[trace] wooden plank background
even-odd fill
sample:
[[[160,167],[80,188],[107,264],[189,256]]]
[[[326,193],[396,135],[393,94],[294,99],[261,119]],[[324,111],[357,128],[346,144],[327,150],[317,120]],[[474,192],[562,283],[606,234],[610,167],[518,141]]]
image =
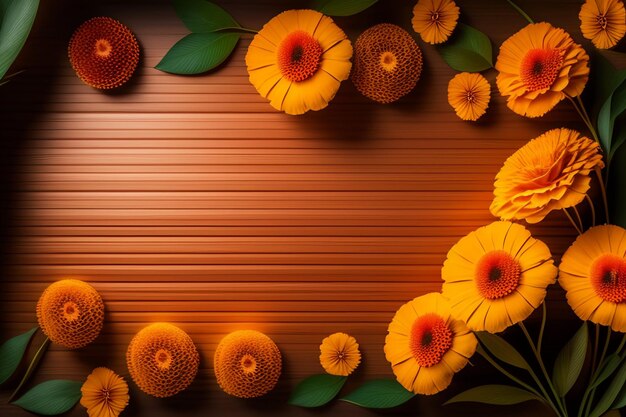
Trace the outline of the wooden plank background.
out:
[[[55,378],[83,379],[95,366],[108,366],[127,377],[124,354],[131,336],[150,321],[172,321],[190,333],[202,355],[199,377],[187,392],[163,401],[144,396],[131,382],[131,404],[125,416],[211,415],[366,416],[372,413],[341,402],[319,411],[300,410],[284,404],[289,391],[302,377],[320,372],[318,346],[322,338],[337,330],[357,337],[365,360],[349,382],[348,391],[367,379],[392,376],[382,350],[386,328],[396,309],[410,298],[440,289],[440,267],[450,246],[468,232],[493,220],[488,211],[493,178],[505,158],[528,140],[553,127],[584,128],[566,102],[542,119],[528,120],[509,112],[496,89],[488,115],[478,124],[458,120],[446,100],[447,83],[453,74],[430,45],[420,44],[425,57],[424,73],[415,91],[394,105],[380,106],[359,95],[350,82],[345,82],[328,109],[294,118],[274,111],[248,82],[243,56],[251,38],[246,35],[227,64],[209,75],[185,77],[165,74],[152,69],[172,44],[187,33],[168,1],[62,1],[43,3],[31,37],[16,67],[28,70],[0,90],[3,161],[3,267],[0,299],[2,340],[34,326],[36,301],[47,284],[68,276],[92,282],[105,299],[107,311],[104,332],[95,344],[74,353],[52,345],[38,372],[37,381]],[[143,52],[140,67],[130,84],[118,91],[102,93],[83,85],[70,69],[65,50],[71,33],[84,19],[104,14],[121,20],[137,34]],[[266,332],[278,343],[286,365],[277,390],[264,399],[247,402],[228,397],[219,390],[212,374],[212,356],[217,342],[228,332],[246,327]],[[496,46],[526,23],[503,1],[459,0],[463,19],[488,33]],[[448,393],[417,399],[387,415],[462,415],[481,408],[462,406],[443,408],[440,404],[451,394],[491,373],[479,359],[458,377]],[[353,40],[367,27],[386,20],[409,29],[413,1],[386,0],[359,16],[336,19]],[[222,0],[221,4],[245,26],[257,28],[283,9],[306,6],[307,2],[287,0]],[[578,0],[519,0],[530,15],[565,28],[579,41]],[[532,231],[560,255],[575,235],[561,214],[556,214]],[[549,295],[552,317],[567,328],[576,325],[558,289]],[[8,417],[29,415],[6,404],[6,389],[0,398],[0,415]],[[506,409],[512,415],[545,411],[535,404]],[[626,61],[609,52],[608,56],[623,67]],[[495,71],[486,74],[495,89]],[[70,415],[86,415],[80,405]]]

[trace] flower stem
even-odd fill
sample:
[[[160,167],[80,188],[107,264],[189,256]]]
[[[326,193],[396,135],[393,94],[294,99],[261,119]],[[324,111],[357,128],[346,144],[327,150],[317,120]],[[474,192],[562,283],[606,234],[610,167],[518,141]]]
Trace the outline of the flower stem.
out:
[[[541,350],[544,332],[547,319],[547,310],[545,300],[542,304],[542,319],[539,334],[538,336],[537,349],[538,352],[541,353]]]
[[[572,206],[572,208],[575,214],[578,221],[579,226],[581,231],[584,230],[584,227],[582,219],[576,207],[577,206]]]
[[[596,322],[595,327],[595,337],[593,350],[592,365],[592,375],[594,374],[597,368],[597,362],[599,346],[599,342],[600,326]]]
[[[576,230],[579,235],[582,235],[582,231],[578,226],[567,210],[568,209],[563,208],[562,210],[570,221],[572,225]]]
[[[47,336],[41,345],[30,363],[22,379],[17,387],[13,392],[9,398],[8,402],[12,401],[30,378],[35,370],[37,366],[43,357],[50,343],[50,340]]]
[[[241,27],[224,27],[226,28],[221,28],[217,30],[217,32],[228,31],[241,32],[246,33],[257,34],[258,32],[257,30]]]
[[[583,396],[578,413],[578,417],[582,417],[584,409],[584,415],[588,417],[590,410],[595,394],[595,388],[591,389],[591,387],[596,380],[602,368],[604,360],[606,356],[610,342],[612,332],[610,326],[607,331],[607,335],[605,341],[604,347],[597,366],[590,379],[587,387]],[[597,334],[599,334],[599,327],[596,323],[597,330]],[[622,340],[625,341],[626,339],[626,334]],[[621,343],[620,346],[624,346]]]
[[[596,168],[595,171],[600,187],[604,205],[605,213],[606,218],[605,219],[606,223],[610,223],[609,216],[609,211],[608,200],[606,190],[602,176],[602,174],[600,168]]]
[[[507,0],[508,3],[521,15],[530,23],[534,23],[533,19],[517,5],[511,0]]]
[[[585,194],[586,199],[588,202],[591,210],[592,218],[592,226],[595,226],[596,224],[596,220],[595,207],[593,202],[589,196],[588,194]]]

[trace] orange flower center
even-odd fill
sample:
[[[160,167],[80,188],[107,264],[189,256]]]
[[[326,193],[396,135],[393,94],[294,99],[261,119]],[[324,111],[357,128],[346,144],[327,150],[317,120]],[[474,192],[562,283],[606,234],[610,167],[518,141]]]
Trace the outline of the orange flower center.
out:
[[[381,54],[380,59],[380,64],[383,69],[388,72],[391,72],[396,68],[397,64],[397,59],[394,53],[390,51],[386,51]]]
[[[521,79],[529,91],[535,91],[549,88],[555,81],[561,69],[564,59],[564,50],[556,49],[531,49],[526,54],[522,60],[521,64],[520,73]]]
[[[249,354],[244,354],[241,359],[240,364],[241,362],[241,367],[244,374],[251,374],[255,372],[257,365],[257,363],[254,357]]]
[[[620,303],[626,300],[626,259],[613,254],[604,254],[596,259],[592,264],[590,276],[592,285],[599,297],[607,301],[615,303]]]
[[[104,39],[100,39],[96,41],[95,48],[95,52],[98,57],[104,58],[108,58],[110,55],[112,51],[112,46],[110,42],[108,40]]]
[[[475,272],[475,283],[480,294],[484,297],[491,300],[501,298],[506,296],[513,292],[518,287],[521,274],[521,268],[519,264],[511,255],[501,249],[484,254],[477,264]]]
[[[279,46],[277,52],[278,67],[283,77],[290,81],[299,82],[306,80],[315,74],[318,69],[323,51],[321,46],[317,40],[307,33],[303,31],[295,31],[286,36]]]
[[[72,322],[78,319],[79,317],[80,312],[78,307],[77,304],[72,301],[68,301],[66,302],[65,302],[62,308],[62,314],[63,316],[67,321]]]
[[[432,11],[430,15],[430,18],[431,22],[438,22],[440,17],[440,15],[438,11]]]
[[[466,101],[471,104],[472,103],[476,100],[474,91],[470,91],[472,90],[466,92]]]
[[[413,356],[419,365],[425,367],[430,367],[439,363],[445,354],[452,346],[453,336],[452,332],[441,317],[433,312],[417,318],[414,322],[412,326],[409,338],[409,345]]]
[[[157,367],[161,370],[166,370],[170,368],[172,360],[172,358],[171,353],[164,349],[159,349],[155,354],[155,361],[157,365]]]
[[[606,16],[603,14],[601,14],[597,16],[597,22],[600,27],[604,30],[606,30],[608,22]]]

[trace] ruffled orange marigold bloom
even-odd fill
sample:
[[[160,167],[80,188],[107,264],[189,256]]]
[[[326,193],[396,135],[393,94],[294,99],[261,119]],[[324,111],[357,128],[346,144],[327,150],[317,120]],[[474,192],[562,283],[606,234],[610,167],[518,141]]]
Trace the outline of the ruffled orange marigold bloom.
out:
[[[87,378],[81,388],[82,396],[79,403],[87,409],[88,417],[118,417],[121,412],[125,409],[129,401],[129,391],[128,386],[124,379],[108,368],[100,367],[95,369]]]
[[[444,390],[451,383],[453,375],[464,367],[477,348],[477,339],[463,322],[453,317],[448,301],[440,293],[430,293],[412,300],[400,307],[389,326],[384,348],[386,359],[390,362],[397,381],[406,389],[417,394],[431,395]]]
[[[602,49],[607,49],[613,47],[623,38],[626,33],[626,11],[622,0],[586,0],[582,6],[579,14],[579,18],[581,22],[581,30],[584,37],[591,40],[595,47]]]
[[[442,294],[450,300],[453,315],[466,322],[469,328],[476,331],[500,332],[510,326],[526,319],[544,301],[547,286],[555,282],[557,273],[549,248],[541,241],[533,238],[528,230],[521,225],[502,220],[476,230],[459,240],[449,251],[442,270],[443,285]]]
[[[139,62],[139,45],[133,33],[124,25],[118,21],[107,17],[96,17],[85,22],[75,31],[70,41],[68,50],[70,63],[78,76],[84,83],[98,89],[109,89],[121,86],[131,78]]]
[[[186,389],[193,381],[197,373],[199,365],[199,354],[190,336],[180,328],[168,323],[154,323],[144,328],[135,335],[129,345],[127,352],[127,364],[131,377],[141,390],[156,397],[170,397]]]
[[[423,41],[432,44],[438,44],[447,41],[455,28],[459,17],[460,10],[453,0],[419,0],[414,7],[413,12],[412,25],[414,30],[419,33]]]
[[[324,338],[320,347],[320,363],[327,373],[332,375],[347,376],[353,372],[358,366],[361,360],[361,355],[359,351],[359,346],[355,338],[345,333],[336,333]]]
[[[496,177],[493,201],[490,208],[492,214],[505,220],[516,219],[524,219],[529,223],[537,223],[544,219],[549,212],[574,206],[582,201],[590,187],[591,178],[589,174],[593,169],[602,169],[604,165],[598,143],[572,130],[561,128],[551,130],[532,140],[507,159]]]
[[[281,374],[282,362],[280,351],[271,338],[261,332],[250,330],[241,330],[230,333],[221,340],[214,355],[214,370],[219,386],[228,394],[241,398],[255,398],[265,395],[274,388]]]
[[[578,238],[567,250],[563,256],[559,268],[559,284],[565,289],[568,303],[577,315],[583,320],[588,320],[598,324],[609,326],[614,330],[620,332],[626,332],[626,230],[618,226],[612,225],[603,225],[591,228]]]
[[[485,114],[489,104],[490,99],[491,87],[485,77],[478,73],[472,73],[465,72],[457,74],[449,83],[448,88],[448,102],[454,109],[456,113],[462,120],[475,121]]]
[[[553,27],[550,23],[542,22],[528,25],[509,38],[501,45],[495,68],[499,73],[496,80],[500,93],[507,98],[507,106],[516,113],[528,117],[539,117],[546,113],[567,96],[575,97],[581,94],[589,77],[588,55],[582,47],[574,42],[570,35],[562,29]]]
[[[421,50],[408,32],[396,25],[390,24],[378,24],[368,29],[360,35],[355,44],[355,54],[353,74],[351,78],[358,91],[365,96],[380,103],[391,103],[411,92],[420,78],[423,63]]]
[[[90,285],[80,280],[66,279],[54,283],[45,289],[40,298],[36,308],[39,325],[44,333],[52,342],[70,349],[75,349],[83,347],[91,343],[98,337],[103,326],[104,318],[104,304],[98,292]]]
[[[348,78],[351,68],[352,46],[346,35],[334,22],[331,18],[313,10],[288,10],[271,19],[254,37],[245,56],[250,81],[260,94],[270,101],[271,106],[286,113],[295,115],[302,114],[310,110],[322,110],[333,99],[342,81]]]

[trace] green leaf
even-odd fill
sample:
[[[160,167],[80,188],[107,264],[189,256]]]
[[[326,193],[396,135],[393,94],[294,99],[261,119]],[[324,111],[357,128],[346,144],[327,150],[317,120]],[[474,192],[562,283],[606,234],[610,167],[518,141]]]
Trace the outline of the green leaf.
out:
[[[528,391],[515,387],[503,385],[484,385],[470,389],[459,394],[447,401],[444,405],[461,402],[473,402],[498,405],[511,405],[533,400],[543,401],[541,398]]]
[[[552,378],[556,390],[560,397],[564,397],[569,391],[575,383],[579,376],[585,360],[588,344],[588,330],[587,323],[584,321],[582,326],[566,344],[559,353],[555,361]]]
[[[437,47],[438,51],[446,63],[453,69],[458,71],[479,72],[493,67],[492,46],[491,42],[485,34],[471,26],[459,23],[451,39],[445,44]]]
[[[24,45],[32,27],[37,11],[39,4],[39,0],[0,0],[0,79],[2,79],[18,55]]]
[[[179,17],[190,31],[196,33],[201,33],[212,32],[227,28],[240,27],[239,23],[226,11],[219,6],[211,2],[204,0],[174,0],[174,6]]]
[[[626,192],[623,191],[626,190],[626,146],[622,146],[615,152],[610,172],[609,188],[608,192],[610,200],[611,216],[611,222],[622,227],[626,228]]]
[[[42,383],[34,387],[13,403],[28,411],[42,415],[56,415],[64,413],[71,409],[77,403],[81,397],[81,390],[82,382],[78,381],[64,380],[51,380]]]
[[[600,417],[608,410],[612,408],[619,408],[626,405],[626,400],[620,396],[624,388],[624,384],[626,383],[626,362],[621,365],[621,366],[604,392],[602,396],[589,416],[590,417]]]
[[[202,73],[215,68],[227,59],[234,49],[239,39],[239,35],[232,33],[193,33],[186,36],[179,41],[172,47],[155,68],[165,72],[185,75]]]
[[[595,49],[592,54],[591,69],[592,76],[589,81],[589,85],[585,88],[585,93],[590,95],[591,101],[591,109],[593,113],[593,121],[597,121],[597,117],[600,109],[614,91],[626,78],[626,70],[618,70],[600,53]]]
[[[375,4],[378,0],[314,0],[312,8],[325,14],[331,16],[350,16],[359,13],[364,10]]]
[[[504,362],[513,366],[524,369],[530,369],[529,364],[515,348],[502,338],[494,334],[493,334],[484,331],[475,333],[478,338],[488,351],[492,353],[495,357]]]
[[[15,371],[22,359],[29,343],[38,328],[34,327],[28,331],[12,338],[7,341],[0,346],[0,384],[2,384],[8,380]]]
[[[598,375],[592,385],[591,383],[591,388],[595,388],[601,384],[612,375],[614,371],[618,368],[622,360],[617,353],[613,353],[606,358]]]
[[[611,151],[614,127],[616,118],[626,110],[626,81],[623,81],[613,92],[607,99],[600,109],[597,122],[601,145],[607,154]]]
[[[366,408],[377,409],[383,409],[396,407],[406,402],[415,396],[415,394],[407,390],[395,380],[389,379],[380,379],[367,382],[360,387],[340,400],[347,402]]]
[[[302,407],[319,407],[326,404],[335,398],[347,380],[348,377],[325,374],[321,374],[308,377],[302,381],[297,385],[288,402],[289,404]]]

